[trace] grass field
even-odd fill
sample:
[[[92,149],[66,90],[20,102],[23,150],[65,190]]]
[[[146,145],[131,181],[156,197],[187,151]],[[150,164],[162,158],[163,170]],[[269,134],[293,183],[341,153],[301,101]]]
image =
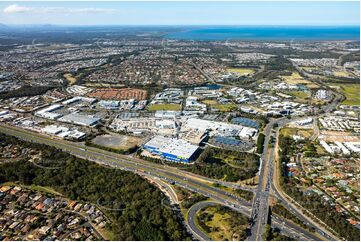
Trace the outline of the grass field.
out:
[[[68,73],[67,73],[63,75],[69,83],[71,85],[75,84],[77,80],[72,74]]]
[[[216,101],[217,100],[203,100],[205,101],[201,101],[206,104],[212,108],[217,109],[221,112],[228,112],[233,111],[237,109],[237,107],[236,105],[232,103],[226,104],[221,104]]]
[[[301,136],[305,138],[308,138],[312,136],[313,132],[313,130],[311,129],[306,129],[288,128],[282,128],[280,132],[282,135],[287,136],[291,136],[296,135]]]
[[[289,84],[302,84],[306,85],[309,89],[314,89],[319,87],[318,85],[310,81],[305,79],[297,72],[293,72],[292,75],[288,76],[281,76],[282,80]]]
[[[205,100],[202,101],[202,102],[208,105],[213,106],[213,105],[217,105],[219,103],[215,100],[209,99]]]
[[[317,70],[318,68],[319,67],[311,66],[302,66],[301,68],[306,71],[308,71]]]
[[[179,111],[181,110],[181,105],[175,104],[153,104],[148,107],[149,112],[150,111],[164,110],[168,110]]]
[[[307,84],[311,82],[307,80],[305,80],[302,76],[301,77],[299,73],[295,72],[293,72],[292,75],[288,76],[281,76],[284,81],[289,84]]]
[[[286,93],[288,94],[298,98],[305,99],[309,97],[310,97],[310,93],[309,92],[297,91],[293,91]]]
[[[360,105],[360,84],[347,84],[334,83],[330,84],[331,87],[335,87],[344,94],[346,98],[342,103],[342,104],[347,105]]]
[[[339,77],[349,77],[349,73],[345,71],[334,71],[333,74],[334,76]]]
[[[250,75],[255,73],[256,71],[254,69],[246,68],[231,68],[226,70],[229,71],[227,72],[236,73],[242,75]]]
[[[212,107],[216,109],[217,109],[221,112],[228,112],[233,111],[237,109],[237,106],[234,104],[220,104],[212,106]]]
[[[236,212],[230,211],[220,211],[221,206],[211,206],[202,210],[197,213],[197,219],[203,218],[203,221],[200,223],[204,223],[208,231],[206,231],[208,235],[212,240],[219,241],[224,241],[243,240],[245,236],[244,232],[248,226],[247,219],[240,214]]]
[[[308,102],[308,98],[309,99],[311,95],[310,96],[310,92],[298,91],[289,91],[291,92],[287,92],[287,94],[292,96],[295,97],[297,102],[305,103]]]

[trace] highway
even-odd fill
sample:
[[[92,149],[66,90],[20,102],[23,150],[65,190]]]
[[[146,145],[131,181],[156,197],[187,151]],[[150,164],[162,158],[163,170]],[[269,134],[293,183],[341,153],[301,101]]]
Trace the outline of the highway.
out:
[[[268,156],[273,157],[268,151],[268,147],[271,137],[272,127],[277,122],[273,120],[269,123],[268,123],[264,130],[265,137],[263,151],[261,157],[262,162],[257,189],[252,208],[251,219],[252,220],[251,227],[251,234],[248,240],[253,241],[258,241],[262,240],[263,229],[268,222],[269,214],[269,198],[270,178],[274,170],[269,167],[273,164],[272,160],[268,161]],[[273,153],[273,150],[270,151]],[[268,170],[268,173],[265,171]],[[264,184],[266,181],[266,185]]]
[[[166,182],[173,183],[192,191],[199,193],[212,199],[222,204],[238,211],[248,216],[251,216],[251,203],[242,199],[223,190],[217,188],[208,183],[201,182],[198,176],[193,177],[183,171],[176,169],[171,169],[167,166],[162,165],[149,162],[136,158],[118,154],[91,147],[85,147],[81,144],[73,142],[57,139],[52,139],[48,136],[0,123],[0,132],[27,140],[32,142],[44,144],[58,148],[70,153],[78,157],[90,160],[98,163],[104,165],[141,174],[146,174],[161,179]],[[291,231],[297,231],[301,235],[303,234],[303,230],[298,226],[294,225],[286,225]],[[274,223],[282,224],[282,219],[275,218]],[[307,235],[303,235],[309,240],[313,240],[314,238]],[[287,230],[285,229],[285,232],[287,236]]]
[[[278,133],[279,129],[294,121],[303,118],[298,117],[292,119],[288,119],[283,117],[284,118],[275,119],[271,120],[264,130],[265,137],[264,144],[264,148],[261,157],[262,165],[260,168],[259,181],[254,200],[253,200],[251,216],[251,234],[247,240],[256,241],[262,240],[264,226],[269,222],[269,197],[271,190],[286,208],[309,227],[314,228],[318,237],[307,231],[302,232],[317,240],[325,239],[329,241],[332,240],[340,240],[327,230],[333,230],[328,227],[321,221],[316,222],[302,213],[302,212],[291,203],[287,196],[278,185],[277,177],[274,176],[274,152],[278,152],[278,147],[277,145],[269,151],[269,143],[272,135],[278,142]],[[330,103],[322,107],[323,114],[319,114],[312,117],[316,119],[321,116],[326,115],[336,108],[338,104],[343,98],[342,94],[333,91],[334,97]],[[275,135],[273,136],[272,131],[274,124],[278,124],[275,131]],[[271,220],[271,224],[278,221],[273,220],[278,217],[274,216],[270,218]],[[322,82],[317,81],[318,85],[325,86]],[[316,133],[312,137],[312,139],[317,138]],[[315,127],[314,131],[319,132],[318,128]]]
[[[248,240],[255,241],[260,241],[264,232],[263,228],[268,221],[269,217],[269,197],[271,192],[275,194],[279,201],[292,213],[302,221],[310,228],[316,228],[315,234],[308,231],[307,229],[302,232],[314,240],[318,240],[325,239],[329,241],[338,239],[329,232],[322,226],[300,212],[295,206],[291,204],[289,200],[280,192],[281,188],[276,189],[276,179],[274,175],[274,152],[277,151],[277,147],[270,149],[268,145],[272,134],[272,128],[275,123],[278,126],[274,136],[278,138],[278,130],[290,123],[301,118],[292,119],[280,118],[282,119],[273,120],[265,127],[265,136],[264,150],[262,156],[263,162],[256,194],[252,208],[252,213],[251,218],[253,221],[251,228],[251,234]],[[271,216],[271,224],[278,223],[274,220],[278,216]],[[285,226],[278,226],[283,233]],[[290,226],[289,221],[286,226]]]

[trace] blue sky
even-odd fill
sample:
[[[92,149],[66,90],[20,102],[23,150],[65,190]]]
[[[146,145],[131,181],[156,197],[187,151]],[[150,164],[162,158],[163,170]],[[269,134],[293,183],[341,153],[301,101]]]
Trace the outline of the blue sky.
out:
[[[150,2],[102,2],[98,1],[88,2],[22,2],[13,1],[9,2],[0,2],[0,23],[7,24],[47,24],[70,25],[359,25],[359,1],[345,2],[328,2],[324,1],[320,2],[287,2],[283,1],[277,2],[270,1],[264,2],[259,1],[245,2],[204,2]]]

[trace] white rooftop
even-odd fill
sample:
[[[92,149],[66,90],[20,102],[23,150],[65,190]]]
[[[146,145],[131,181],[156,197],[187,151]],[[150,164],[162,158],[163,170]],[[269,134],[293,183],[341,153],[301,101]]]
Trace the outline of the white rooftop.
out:
[[[185,159],[191,157],[198,148],[198,146],[192,144],[186,141],[181,139],[169,138],[157,135],[152,139],[144,145],[149,146],[155,148],[160,152],[169,154]]]

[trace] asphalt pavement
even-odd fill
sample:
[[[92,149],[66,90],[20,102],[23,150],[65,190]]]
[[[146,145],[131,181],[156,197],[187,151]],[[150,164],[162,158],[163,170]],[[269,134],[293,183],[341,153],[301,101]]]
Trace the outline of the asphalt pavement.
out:
[[[4,133],[18,137],[33,142],[46,144],[63,150],[81,158],[87,159],[108,166],[137,173],[141,172],[145,172],[149,175],[156,177],[170,183],[173,183],[192,191],[196,192],[213,199],[218,202],[224,205],[241,212],[247,216],[251,216],[251,203],[233,195],[231,195],[223,190],[216,188],[210,184],[200,182],[198,177],[190,177],[188,173],[186,177],[182,173],[183,171],[177,169],[176,171],[164,166],[139,159],[118,154],[91,147],[85,147],[77,143],[56,139],[52,139],[47,136],[0,123],[0,131]],[[276,219],[276,222],[283,222]]]

